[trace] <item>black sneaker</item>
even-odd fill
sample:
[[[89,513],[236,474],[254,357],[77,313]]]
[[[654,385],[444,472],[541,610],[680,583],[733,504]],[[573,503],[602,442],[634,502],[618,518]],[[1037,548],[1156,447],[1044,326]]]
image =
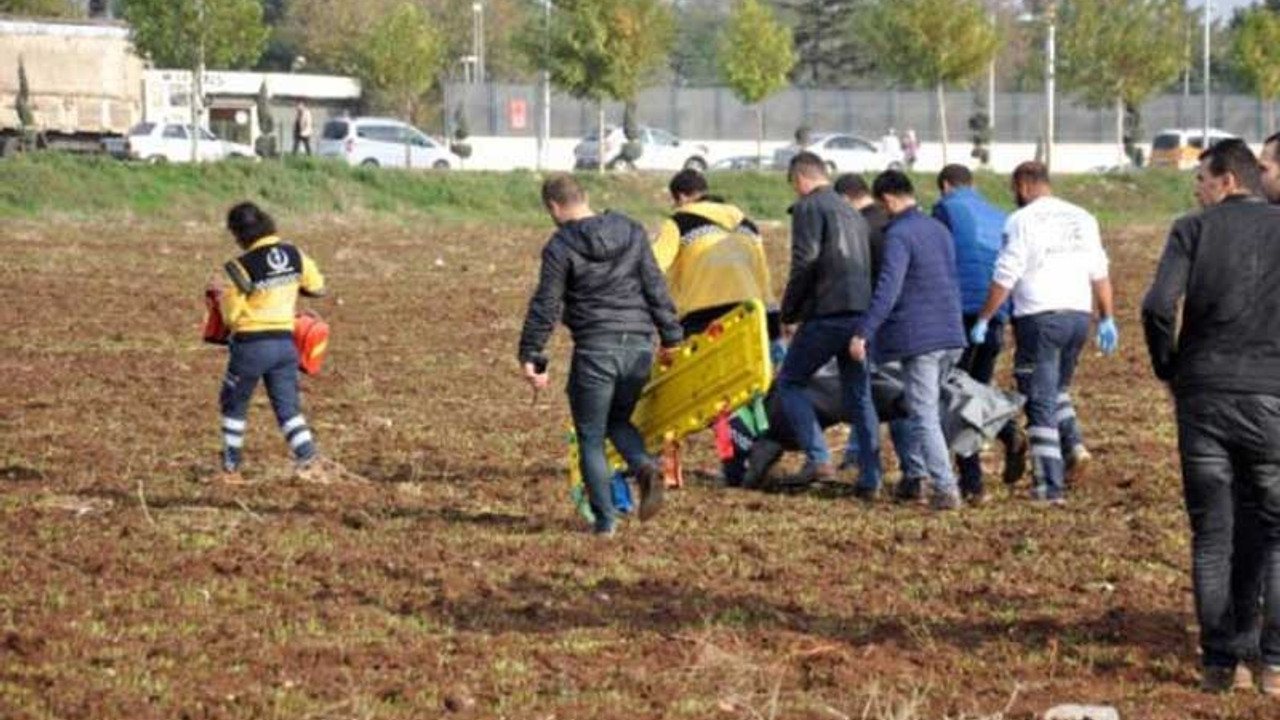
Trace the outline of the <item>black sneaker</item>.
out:
[[[1024,429],[1018,428],[1014,431],[1012,441],[1006,446],[1005,453],[1003,476],[1004,483],[1009,486],[1016,485],[1026,472],[1029,443]]]
[[[873,487],[854,484],[853,494],[856,499],[868,504],[872,504],[877,500],[879,493],[879,487]]]
[[[661,470],[657,464],[650,463],[641,467],[635,474],[640,496],[638,516],[641,521],[647,521],[657,514],[663,506],[665,485]]]
[[[835,468],[833,464],[829,462],[823,463],[816,463],[808,459],[793,481],[796,484],[803,485],[807,485],[819,482],[830,482],[835,480],[837,476]]]
[[[743,488],[759,488],[764,485],[770,470],[782,456],[783,448],[778,442],[767,438],[755,440],[751,448],[747,462],[747,466],[742,483]]]

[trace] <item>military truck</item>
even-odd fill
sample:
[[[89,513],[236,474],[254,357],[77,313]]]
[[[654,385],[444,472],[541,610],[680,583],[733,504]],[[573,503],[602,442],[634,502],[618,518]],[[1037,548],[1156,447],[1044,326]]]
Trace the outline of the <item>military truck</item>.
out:
[[[133,125],[143,119],[143,62],[133,50],[127,25],[101,20],[70,21],[36,20],[0,15],[0,157],[12,154],[22,146],[23,130],[17,110],[20,61],[28,80],[29,106],[33,113],[32,134],[37,147],[99,153],[107,139],[125,136]]]

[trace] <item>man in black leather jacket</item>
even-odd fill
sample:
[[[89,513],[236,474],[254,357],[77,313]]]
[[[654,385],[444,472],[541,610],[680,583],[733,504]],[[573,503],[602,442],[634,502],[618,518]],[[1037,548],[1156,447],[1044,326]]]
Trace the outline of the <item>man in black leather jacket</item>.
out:
[[[792,159],[788,177],[799,198],[792,210],[792,244],[789,276],[781,307],[784,335],[792,335],[789,351],[777,379],[779,399],[807,459],[800,480],[830,480],[836,475],[829,451],[805,391],[811,376],[833,357],[837,358],[845,394],[843,398],[859,443],[860,486],[878,487],[880,479],[878,424],[870,394],[869,368],[848,356],[849,341],[870,300],[872,290],[870,232],[866,220],[833,190],[822,159],[806,151]]]
[[[1179,219],[1172,227],[1156,276],[1143,304],[1143,324],[1155,374],[1169,385],[1175,398],[1185,499],[1192,532],[1192,569],[1203,661],[1202,687],[1207,691],[1225,692],[1238,682],[1237,672],[1260,655],[1259,675],[1248,674],[1268,694],[1280,695],[1280,343],[1280,209],[1258,196],[1259,174],[1256,158],[1241,140],[1222,142],[1202,154],[1195,193],[1205,209]],[[1260,645],[1256,627],[1260,593],[1264,617]]]
[[[662,505],[663,480],[654,459],[647,454],[644,441],[629,419],[649,377],[658,334],[663,352],[681,343],[682,331],[662,273],[655,260],[644,228],[626,216],[611,212],[598,215],[591,211],[587,196],[570,175],[553,177],[543,185],[542,200],[558,228],[543,249],[539,283],[530,303],[520,340],[519,357],[525,379],[537,389],[549,384],[543,349],[557,321],[562,319],[573,335],[574,349],[569,375],[568,393],[579,449],[581,469],[596,521],[595,532],[612,535],[616,520],[604,439],[610,439],[635,476],[640,490],[640,519],[649,519]]]

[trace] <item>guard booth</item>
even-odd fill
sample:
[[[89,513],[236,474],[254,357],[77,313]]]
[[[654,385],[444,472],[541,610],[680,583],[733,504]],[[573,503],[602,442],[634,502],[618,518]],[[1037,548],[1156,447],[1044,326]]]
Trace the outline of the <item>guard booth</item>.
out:
[[[333,117],[360,114],[362,88],[359,80],[353,77],[289,73],[268,73],[225,71],[205,71],[204,78],[205,109],[202,124],[220,138],[255,147],[260,134],[258,96],[265,83],[275,133],[281,152],[290,152],[294,142],[296,107],[299,101],[305,102],[310,110],[317,136],[326,121]],[[192,72],[185,70],[157,70],[147,70],[143,77],[144,114],[147,121],[188,123],[191,115]]]

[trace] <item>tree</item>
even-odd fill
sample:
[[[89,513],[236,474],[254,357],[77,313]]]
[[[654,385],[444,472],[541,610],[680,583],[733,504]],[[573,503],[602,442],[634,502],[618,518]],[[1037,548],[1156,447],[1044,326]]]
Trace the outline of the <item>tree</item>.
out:
[[[68,17],[80,17],[84,15],[83,8],[78,6],[70,0],[0,0],[0,14],[16,15],[21,16],[57,18]]]
[[[774,0],[773,4],[782,9],[794,32],[794,45],[797,59],[792,80],[801,85],[829,87],[848,86],[851,79],[871,77],[879,66],[877,55],[871,51],[863,37],[863,21],[876,0]]]
[[[256,100],[258,124],[260,135],[255,149],[262,157],[275,157],[277,153],[277,143],[274,133],[274,121],[270,109],[270,95],[265,80],[261,84]]]
[[[936,91],[944,163],[947,159],[949,141],[945,94],[946,86],[968,82],[986,69],[998,47],[998,35],[979,0],[881,0],[867,17],[863,35],[881,61],[884,70],[900,82],[934,87]]]
[[[1123,165],[1127,158],[1124,146],[1125,106],[1137,107],[1152,94],[1178,77],[1183,65],[1184,48],[1183,31],[1185,16],[1182,0],[1071,0],[1062,4],[1060,16],[1060,73],[1066,86],[1075,91],[1089,107],[1114,107],[1116,114],[1116,141],[1119,160]]]
[[[409,0],[402,0],[391,12],[376,21],[362,40],[359,61],[362,76],[374,92],[384,98],[388,105],[404,112],[406,119],[412,121],[421,98],[435,83],[442,65],[442,41],[429,16],[421,7]]]
[[[599,168],[605,169],[605,125],[604,102],[608,99],[625,102],[632,100],[666,63],[674,34],[674,20],[667,5],[657,0],[561,0],[557,4],[549,39],[543,49],[541,20],[527,24],[520,44],[536,67],[547,67],[553,84],[577,98],[593,101],[598,105]]]
[[[789,30],[778,23],[771,10],[759,0],[742,0],[735,7],[718,43],[718,62],[724,81],[744,104],[754,105],[757,117],[757,158],[762,164],[763,152],[762,148],[764,129],[762,101],[786,86],[788,76],[796,62],[792,36]]]
[[[1263,7],[1254,7],[1245,13],[1234,35],[1231,47],[1234,66],[1254,94],[1265,103],[1267,112],[1268,134],[1276,131],[1274,103],[1280,92],[1280,13]]]
[[[678,8],[678,26],[670,60],[670,66],[676,84],[684,86],[713,86],[719,82],[720,76],[717,60],[717,38],[725,20],[724,14],[718,8],[708,4],[687,5],[682,3]]]
[[[140,53],[150,58],[156,66],[167,68],[195,68],[202,45],[205,65],[213,68],[236,69],[252,67],[263,53],[270,30],[263,24],[263,9],[259,0],[121,0],[120,11],[132,28],[134,42]]]

